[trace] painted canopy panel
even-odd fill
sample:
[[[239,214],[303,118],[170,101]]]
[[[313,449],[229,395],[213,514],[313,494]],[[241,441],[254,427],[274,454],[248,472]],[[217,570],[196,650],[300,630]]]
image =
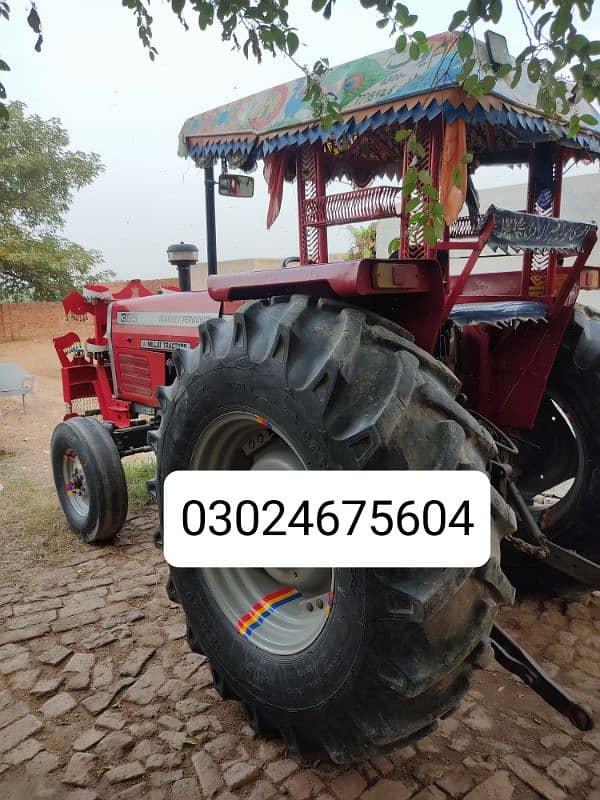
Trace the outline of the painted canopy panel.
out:
[[[391,49],[357,59],[332,68],[326,75],[323,82],[324,90],[335,93],[341,104],[345,119],[355,112],[398,105],[408,98],[436,93],[457,85],[457,77],[461,69],[461,62],[456,49],[456,34],[445,33],[429,38],[429,51],[414,62],[407,52],[400,54]],[[303,77],[188,118],[181,131],[182,155],[188,155],[187,140],[192,139],[195,144],[232,140],[239,142],[262,141],[282,134],[287,129],[319,127],[310,104],[303,100],[306,83]],[[514,90],[506,79],[499,79],[491,96],[506,102],[510,106],[524,109],[540,117],[541,113],[535,108],[537,88],[524,76]],[[585,102],[576,109],[581,113],[593,113],[593,109]],[[481,58],[486,59],[485,44],[478,43]],[[600,124],[595,130],[600,136]]]

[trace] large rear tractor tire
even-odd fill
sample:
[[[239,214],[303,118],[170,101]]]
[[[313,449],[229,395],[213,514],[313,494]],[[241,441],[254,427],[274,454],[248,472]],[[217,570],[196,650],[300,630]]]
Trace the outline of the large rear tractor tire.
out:
[[[594,562],[600,562],[600,369],[581,369],[575,362],[574,355],[578,329],[574,324],[569,331],[554,365],[533,431],[522,432],[519,443],[522,459],[518,484],[520,490],[529,503],[541,529],[548,538]],[[520,591],[555,596],[568,596],[600,588],[576,580],[546,566],[538,560],[509,552],[507,542],[505,566],[510,577]]]
[[[64,514],[70,526],[86,543],[95,544],[112,540],[122,527],[127,517],[128,503],[127,485],[122,464],[117,448],[108,431],[99,421],[88,417],[74,417],[64,422],[59,423],[53,433],[51,441],[51,456],[53,475],[56,489]]]
[[[498,602],[511,602],[514,591],[499,567],[499,542],[515,526],[514,513],[494,490],[492,559],[480,569],[171,569],[173,587],[186,615],[190,647],[210,658],[216,687],[223,697],[242,701],[251,724],[258,732],[282,735],[291,753],[304,758],[324,752],[338,764],[362,759],[425,735],[458,704],[468,686],[473,666],[484,653]],[[460,383],[444,366],[414,345],[404,332],[385,320],[333,301],[296,296],[249,302],[231,317],[211,320],[200,327],[200,345],[194,351],[176,351],[177,382],[159,392],[163,414],[160,429],[150,438],[157,452],[159,500],[162,504],[162,482],[171,471],[186,469],[399,469],[485,469],[497,450],[488,433],[454,400]]]

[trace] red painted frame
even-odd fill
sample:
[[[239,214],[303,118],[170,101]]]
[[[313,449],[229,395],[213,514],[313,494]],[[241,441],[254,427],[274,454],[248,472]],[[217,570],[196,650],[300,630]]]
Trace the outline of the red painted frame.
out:
[[[550,252],[542,277],[543,287],[541,294],[532,284],[532,254],[524,253],[521,270],[482,275],[473,273],[494,226],[493,216],[488,219],[476,237],[468,239],[463,233],[452,239],[448,227],[442,241],[434,248],[408,241],[407,197],[402,200],[399,269],[424,270],[430,287],[425,291],[420,281],[383,290],[375,288],[372,278],[374,260],[328,264],[325,233],[328,224],[339,224],[339,211],[328,220],[324,217],[332,203],[327,201],[322,172],[322,146],[317,144],[299,151],[297,164],[301,266],[277,272],[270,271],[210,276],[207,289],[213,298],[222,302],[296,293],[345,298],[381,313],[411,331],[420,347],[433,352],[454,306],[458,303],[537,300],[547,306],[546,322],[526,323],[499,331],[483,325],[463,328],[461,332],[459,359],[456,369],[467,390],[471,406],[501,426],[527,428],[533,426],[550,371],[569,322],[586,261],[596,241],[596,235],[591,232],[571,267],[558,266],[556,253]],[[439,174],[443,132],[440,121],[417,125],[417,132],[425,151],[423,166],[436,178]],[[556,144],[554,152],[553,216],[560,216],[563,149]],[[466,250],[469,255],[460,275],[452,275],[436,261],[445,253],[444,264],[452,250]],[[349,221],[362,220],[359,192],[353,192],[342,215]],[[311,228],[317,232],[319,264],[311,263],[307,233]],[[535,211],[534,174],[530,167],[527,206],[529,212]],[[306,165],[311,167],[310,198],[306,193]],[[389,209],[383,208],[376,218],[390,216]]]
[[[76,316],[94,315],[96,334],[87,341],[102,352],[67,354],[80,339],[72,333],[54,340],[61,364],[65,401],[96,396],[103,418],[122,428],[131,425],[133,402],[158,407],[158,402],[147,386],[143,391],[121,387],[121,356],[134,358],[144,351],[143,339],[155,336],[170,341],[185,341],[192,347],[199,343],[197,326],[187,329],[162,327],[159,335],[149,324],[119,326],[116,313],[149,310],[171,313],[207,312],[230,314],[245,300],[297,293],[343,299],[356,305],[369,308],[412,332],[418,345],[433,353],[455,304],[469,303],[535,299],[548,307],[545,321],[500,329],[478,324],[461,328],[458,358],[455,368],[468,395],[470,406],[505,428],[525,428],[533,426],[547,380],[567,327],[580,283],[597,286],[598,276],[582,270],[597,238],[591,231],[571,267],[559,266],[555,253],[550,253],[543,276],[543,290],[540,294],[532,282],[532,255],[524,253],[521,271],[478,274],[474,271],[494,226],[493,216],[469,239],[470,222],[455,225],[455,236],[447,227],[443,241],[428,247],[422,239],[409,241],[407,234],[409,221],[404,197],[400,219],[400,258],[328,263],[327,226],[366,218],[365,204],[374,210],[374,218],[392,216],[388,193],[367,189],[336,198],[327,197],[322,144],[299,147],[297,158],[300,251],[302,265],[284,269],[209,276],[208,291],[153,296],[135,281],[115,296],[111,312],[110,355],[106,336],[109,301],[87,301],[76,292],[65,299],[65,310]],[[439,172],[443,133],[441,121],[423,122],[416,127],[425,151],[422,165],[436,178]],[[147,354],[149,386],[154,389],[166,380],[164,353]],[[560,216],[562,151],[558,144],[554,149],[553,215]],[[470,253],[460,275],[450,275],[447,265],[453,249]],[[530,168],[527,208],[535,210],[533,172]],[[375,272],[385,270],[385,282],[374,279]],[[387,198],[379,207],[378,195]]]

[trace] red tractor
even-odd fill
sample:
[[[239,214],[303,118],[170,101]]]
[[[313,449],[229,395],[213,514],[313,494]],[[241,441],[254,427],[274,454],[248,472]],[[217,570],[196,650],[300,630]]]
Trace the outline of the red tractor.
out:
[[[69,412],[52,437],[52,458],[57,492],[71,527],[91,544],[112,539],[126,520],[127,493],[121,457],[153,448],[158,472],[152,488],[161,509],[164,478],[174,470],[440,470],[482,470],[492,484],[492,558],[479,569],[171,569],[169,591],[186,613],[190,648],[209,656],[218,692],[242,702],[255,729],[281,733],[292,752],[302,755],[325,751],[337,763],[359,759],[426,734],[461,701],[473,669],[492,644],[496,657],[581,728],[590,727],[590,714],[561,690],[494,623],[497,605],[514,599],[503,565],[524,585],[543,584],[554,593],[600,587],[600,424],[600,317],[575,306],[580,289],[599,288],[599,270],[585,267],[596,240],[595,224],[560,220],[563,166],[600,155],[600,127],[586,127],[569,139],[568,120],[545,118],[535,105],[536,90],[524,76],[515,89],[502,77],[490,94],[476,99],[465,94],[456,80],[461,68],[453,33],[430,38],[428,52],[416,61],[391,49],[329,70],[324,88],[340,97],[343,118],[325,130],[304,98],[303,78],[188,119],[180,134],[180,152],[204,169],[207,213],[208,291],[191,291],[190,266],[198,260],[194,245],[170,246],[168,259],[179,268],[179,292],[133,297],[132,286],[112,298],[98,286],[66,299],[70,313],[95,316],[96,334],[82,346],[75,333],[57,339]],[[280,270],[217,274],[214,187],[228,197],[251,197],[254,179],[228,170],[252,171],[262,159],[269,192],[268,225],[279,213],[284,181],[297,181],[300,255],[284,259]],[[327,242],[328,227],[384,218],[398,219],[398,249],[393,257],[330,263]],[[530,176],[522,210],[479,209],[473,178],[479,165],[527,165]],[[434,238],[414,218],[433,203],[440,202],[446,222],[443,236]],[[518,269],[493,272],[485,265],[490,249],[518,254]],[[351,191],[328,193],[328,183],[343,176],[354,184]],[[416,165],[424,181],[403,188],[403,176]],[[489,41],[477,45],[479,58],[494,62]],[[216,182],[212,168],[220,159],[224,172]]]

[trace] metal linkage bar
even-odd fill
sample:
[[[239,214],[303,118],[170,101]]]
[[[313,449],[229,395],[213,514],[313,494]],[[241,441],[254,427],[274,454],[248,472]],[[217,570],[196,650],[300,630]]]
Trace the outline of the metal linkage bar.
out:
[[[491,630],[491,644],[496,659],[504,668],[520,677],[524,682],[528,686],[557,711],[571,721],[576,728],[585,731],[591,730],[595,724],[591,710],[584,704],[572,698],[561,686],[556,683],[544,672],[536,661],[501,628],[496,623]]]

